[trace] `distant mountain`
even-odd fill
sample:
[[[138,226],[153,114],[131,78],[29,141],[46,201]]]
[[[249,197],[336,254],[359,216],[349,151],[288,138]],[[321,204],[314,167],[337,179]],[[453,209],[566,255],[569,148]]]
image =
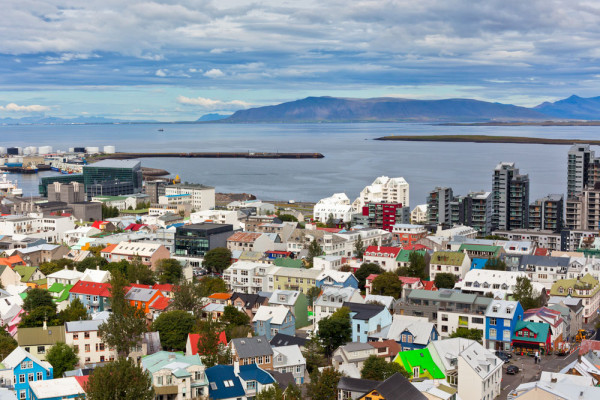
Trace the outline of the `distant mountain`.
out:
[[[545,102],[535,107],[534,110],[541,112],[553,118],[568,119],[593,120],[600,120],[600,97],[584,98],[574,95],[573,95],[565,99],[557,101],[553,103]]]
[[[327,122],[366,122],[370,121],[409,122],[457,122],[466,121],[470,122],[491,121],[518,121],[547,120],[547,116],[536,110],[507,104],[493,103],[469,99],[421,100],[416,100],[397,98],[379,98],[363,99],[324,97],[308,97],[303,99],[271,106],[261,107],[238,111],[222,122],[241,123],[257,123],[261,122],[272,123]]]
[[[158,121],[135,121],[129,120],[113,119],[102,117],[91,116],[87,117],[79,117],[67,119],[68,118],[63,118],[47,116],[29,116],[31,117],[15,118],[0,118],[0,125],[37,124],[35,125],[54,124],[58,125],[71,124],[102,124],[125,123],[152,123]]]
[[[224,115],[216,113],[210,113],[204,115],[197,120],[197,122],[205,122],[221,120],[229,117],[229,115]]]

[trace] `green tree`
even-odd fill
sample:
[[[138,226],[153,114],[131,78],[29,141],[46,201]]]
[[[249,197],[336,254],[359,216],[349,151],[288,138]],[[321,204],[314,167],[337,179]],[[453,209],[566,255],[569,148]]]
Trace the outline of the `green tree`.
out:
[[[320,342],[320,339],[316,336],[314,336],[306,343],[305,348],[302,353],[305,358],[306,362],[306,368],[310,375],[314,370],[326,365],[326,359],[324,353],[325,351],[323,347]]]
[[[356,242],[355,243],[354,248],[356,256],[360,259],[362,259],[365,251],[365,247],[361,236],[359,234],[359,236]]]
[[[513,294],[513,299],[521,304],[524,310],[527,310],[532,308],[536,308],[540,306],[540,301],[539,294],[535,293],[531,282],[528,278],[523,276],[524,277],[517,277],[516,285]]]
[[[477,341],[482,344],[483,331],[476,329],[470,329],[463,327],[459,327],[459,328],[449,336],[452,338],[465,338]]]
[[[455,275],[451,273],[441,272],[442,273],[437,273],[434,280],[435,285],[438,289],[447,288],[454,288],[455,283],[456,279]]]
[[[137,365],[131,360],[120,358],[119,359],[104,366],[94,369],[85,388],[87,400],[154,400],[155,395],[151,375],[146,372],[141,366]]]
[[[152,324],[152,330],[160,333],[161,344],[165,350],[171,351],[173,350],[178,351],[185,350],[188,333],[191,332],[195,324],[195,317],[186,311],[177,310],[161,313]]]
[[[85,307],[78,298],[74,298],[71,302],[66,308],[58,313],[58,317],[62,324],[72,321],[85,320],[89,318],[89,316]]]
[[[46,360],[53,366],[53,375],[55,379],[63,377],[63,373],[66,371],[72,370],[79,361],[77,354],[74,348],[62,342],[58,342],[50,348],[46,356]]]
[[[314,286],[315,287],[311,287],[306,293],[306,295],[308,302],[309,306],[312,307],[314,303],[314,302],[318,297],[321,291],[322,290],[318,287]]]
[[[98,332],[104,343],[111,347],[116,349],[118,355],[123,357],[128,355],[132,348],[138,346],[141,341],[141,334],[147,331],[145,317],[143,311],[131,306],[125,298],[125,292],[128,281],[118,272],[113,274],[110,281],[111,285],[111,303],[112,312],[106,322],[100,325]]]
[[[365,290],[366,279],[369,275],[374,274],[380,274],[384,272],[378,264],[372,263],[363,263],[357,271],[356,270],[355,276],[358,281],[358,285],[361,290]]]
[[[232,255],[230,250],[226,248],[220,247],[207,251],[202,262],[202,266],[207,269],[211,271],[220,273],[226,269],[231,265],[231,261]]]
[[[192,281],[190,282],[184,281],[174,289],[173,300],[171,304],[172,309],[187,311],[191,312],[197,316],[199,315],[202,307],[201,298],[206,296],[201,295],[200,285]]]
[[[183,268],[181,264],[178,260],[174,259],[163,259],[159,260],[157,268],[158,282],[163,283],[178,284],[182,280],[184,276],[183,272]]]
[[[400,364],[393,362],[387,362],[384,358],[378,357],[375,355],[370,355],[364,362],[361,372],[361,379],[368,379],[380,381],[384,381],[396,373],[400,373],[408,378],[408,374]]]
[[[337,400],[337,388],[339,381],[342,376],[342,373],[330,367],[327,367],[321,372],[316,368],[310,375],[310,381],[306,385],[307,396],[313,400]]]
[[[346,307],[342,307],[330,316],[323,318],[319,322],[318,336],[324,348],[326,356],[330,357],[335,350],[340,346],[350,341],[352,337],[352,330],[350,316],[350,309]]]
[[[53,310],[52,315],[56,314],[56,306],[51,295],[47,290],[41,289],[36,288],[29,291],[23,303],[23,309],[28,312],[30,312],[38,308],[43,307],[48,307]]]
[[[53,273],[64,269],[65,267],[72,268],[74,264],[72,260],[65,258],[60,259],[47,262],[41,263],[39,266],[40,271],[45,275],[48,275]]]
[[[219,338],[220,334],[223,330],[223,323],[213,321],[209,319],[205,321],[199,321],[198,329],[199,331],[199,339],[197,344],[198,348],[198,352],[204,365],[208,368],[218,364],[229,364],[231,359],[231,354],[229,348],[220,343]]]
[[[335,222],[334,217],[332,213],[330,213],[327,219],[326,223],[325,223],[327,228],[334,228],[335,226]]]
[[[87,269],[95,269],[98,267],[103,270],[107,269],[108,261],[104,258],[100,256],[90,256],[79,262],[74,265],[79,272],[83,272]]]
[[[344,272],[353,272],[353,269],[350,265],[346,264],[345,264],[340,267],[339,271]]]
[[[507,270],[507,266],[505,262],[499,258],[491,258],[486,261],[486,262],[484,266],[484,269],[505,271]]]
[[[215,293],[223,293],[227,292],[227,286],[224,280],[218,277],[208,276],[204,276],[200,281],[198,286],[199,296],[202,297],[207,297]]]
[[[12,337],[4,327],[0,327],[0,359],[4,360],[18,345],[17,341]]]
[[[225,306],[224,311],[222,315],[220,320],[225,324],[225,330],[228,341],[234,338],[239,337],[240,334],[244,336],[248,333],[249,329],[250,317],[244,312],[240,311],[234,306]],[[243,330],[239,329],[239,327],[243,327]]]
[[[416,277],[422,279],[426,279],[428,275],[427,266],[426,260],[424,255],[414,250],[409,256],[409,264],[405,272],[401,275],[412,277]]]
[[[314,258],[322,255],[323,253],[322,247],[319,244],[316,239],[313,239],[308,248],[308,252],[307,261],[309,263],[310,267],[312,267]]]
[[[281,214],[277,217],[283,222],[298,222],[298,220],[295,216],[288,214]]]
[[[398,275],[393,272],[384,272],[375,278],[372,283],[372,293],[377,295],[390,296],[394,297],[394,299],[398,299],[402,293],[402,283],[399,279]]]
[[[290,383],[286,389],[282,390],[277,384],[272,386],[267,389],[260,392],[255,396],[255,400],[302,400],[300,389],[294,384]]]
[[[22,317],[21,321],[19,324],[20,327],[42,327],[45,321],[48,326],[56,326],[61,324],[61,321],[57,317],[54,307],[43,305],[45,306],[40,306],[27,313],[26,315]]]
[[[152,285],[156,283],[153,273],[150,268],[142,263],[140,257],[135,257],[133,261],[129,263],[126,268],[126,277],[129,282],[135,282],[146,285]]]
[[[102,219],[105,220],[109,218],[114,218],[119,216],[119,211],[116,207],[112,207],[108,206],[103,203],[102,206]]]

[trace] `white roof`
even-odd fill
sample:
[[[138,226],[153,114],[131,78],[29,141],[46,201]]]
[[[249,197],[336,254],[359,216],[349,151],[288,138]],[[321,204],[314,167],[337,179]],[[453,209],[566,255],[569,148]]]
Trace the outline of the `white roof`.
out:
[[[47,276],[48,278],[63,279],[71,280],[75,279],[79,280],[84,274],[76,270],[73,270],[65,268],[65,269],[55,272]]]
[[[519,303],[517,301],[497,300],[493,300],[489,305],[485,313],[486,317],[492,317],[506,319],[512,319]]]
[[[287,346],[273,347],[273,353],[274,351],[273,359],[273,363],[274,367],[278,367],[286,365],[291,365],[289,366],[297,365],[306,364],[306,359],[304,358],[298,345],[289,345]],[[277,357],[280,353],[284,358],[283,362],[278,362]]]
[[[378,333],[369,336],[380,337],[387,339],[392,339],[398,341],[401,337],[402,333],[407,330],[413,335],[413,342],[417,344],[425,345],[429,342],[431,334],[434,328],[434,324],[425,318],[399,315],[394,315],[392,323],[390,326],[383,329]]]
[[[299,291],[285,290],[275,290],[272,294],[269,299],[269,304],[278,304],[291,306],[295,304],[300,293]],[[280,295],[284,297],[284,299],[279,299]]]
[[[112,251],[111,253],[115,254],[136,256],[147,257],[151,257],[162,245],[161,243],[141,242],[120,242]]]
[[[554,397],[568,399],[594,400],[600,398],[600,388],[593,385],[594,384],[589,382],[594,380],[590,377],[584,377],[567,374],[546,372],[543,371],[539,381],[525,383],[520,385],[510,393],[521,395],[537,388],[549,393]],[[556,380],[553,383],[552,379]]]
[[[522,277],[527,277],[526,273],[522,271],[505,271],[482,269],[472,269],[466,273],[464,279],[456,283],[455,288],[465,290],[469,290],[491,291],[494,284],[500,285],[498,289],[512,292],[516,286],[517,278]],[[484,287],[484,283],[488,283],[489,287]],[[479,284],[479,287],[474,286],[475,282]]]
[[[501,369],[503,364],[501,360],[490,351],[477,342],[473,342],[459,354],[459,357],[463,359],[483,380],[493,373],[499,368]]]
[[[81,280],[86,281],[98,283],[107,283],[110,279],[110,272],[104,270],[86,269],[83,274]]]
[[[325,279],[329,277],[334,281],[336,282],[341,283],[345,282],[353,274],[350,272],[345,272],[334,270],[326,270],[317,276],[316,280],[321,280]]]
[[[261,305],[257,311],[252,321],[252,322],[261,321],[266,321],[271,320],[271,323],[280,325],[284,322],[286,317],[290,312],[288,308],[282,305],[276,306],[267,306]]]
[[[81,386],[77,381],[75,377],[70,377],[66,378],[61,378],[57,379],[33,381],[29,382],[30,387],[35,395],[36,399],[42,399],[63,398],[67,396],[80,395],[85,394]]]
[[[33,253],[39,251],[51,251],[61,246],[59,245],[47,244],[41,244],[43,245],[39,245],[25,248],[14,249],[19,251],[18,252],[22,254],[26,254]]]
[[[26,358],[28,358],[33,361],[47,370],[51,370],[49,369],[52,368],[51,364],[45,361],[40,360],[26,351],[21,347],[19,346],[13,350],[2,362],[5,368],[14,369],[18,365]]]
[[[355,293],[359,292],[359,290],[351,287],[327,286],[322,286],[322,294],[316,299],[314,304],[319,306],[326,305],[335,305],[341,307],[343,302],[352,301],[352,298]],[[331,300],[333,296],[333,301]]]
[[[464,338],[448,338],[448,339],[432,341],[427,347],[430,351],[435,351],[442,362],[445,370],[450,370],[456,368],[456,364],[454,364],[457,360],[460,353],[466,348],[476,341]]]
[[[365,296],[364,301],[366,303],[372,302],[376,302],[380,303],[389,309],[391,308],[394,302],[394,298],[391,296],[385,296],[369,294]]]

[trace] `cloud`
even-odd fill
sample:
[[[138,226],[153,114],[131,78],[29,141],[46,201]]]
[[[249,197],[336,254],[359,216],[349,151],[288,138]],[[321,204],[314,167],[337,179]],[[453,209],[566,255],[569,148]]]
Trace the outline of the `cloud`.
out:
[[[252,105],[247,102],[240,100],[223,101],[207,98],[200,97],[194,98],[183,96],[177,96],[177,103],[188,105],[199,106],[205,109],[210,110],[236,110],[248,108]]]
[[[221,77],[225,75],[220,69],[215,69],[213,68],[203,74],[205,76],[211,78],[217,78]]]
[[[33,113],[39,113],[48,111],[52,108],[48,106],[36,105],[27,105],[29,106],[18,105],[15,103],[10,103],[5,106],[0,106],[0,111],[18,112]]]
[[[161,77],[166,77],[167,75],[166,71],[165,71],[162,69],[158,69],[155,73],[156,76]]]
[[[55,57],[49,56],[44,59],[46,60],[39,63],[48,65],[57,64],[62,64],[66,62],[77,60],[86,60],[95,58],[99,58],[100,56],[96,54],[84,54],[68,53],[64,53],[59,56]]]

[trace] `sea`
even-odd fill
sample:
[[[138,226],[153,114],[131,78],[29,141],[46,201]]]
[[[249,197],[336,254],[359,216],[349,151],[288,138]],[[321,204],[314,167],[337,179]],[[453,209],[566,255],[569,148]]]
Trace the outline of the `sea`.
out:
[[[214,186],[219,193],[251,193],[264,200],[318,201],[335,193],[344,192],[352,200],[378,176],[404,177],[410,185],[410,207],[426,203],[427,194],[437,186],[451,187],[456,195],[481,190],[490,191],[494,167],[500,162],[514,162],[522,174],[528,174],[530,179],[530,202],[551,193],[566,193],[567,158],[568,146],[561,145],[376,141],[378,137],[390,135],[407,135],[474,134],[539,137],[573,139],[600,139],[600,127],[585,126],[455,126],[394,123],[236,124],[118,124],[96,125],[42,125],[0,126],[0,147],[51,145],[55,151],[76,147],[113,145],[120,152],[211,152],[216,151],[263,152],[321,152],[325,159],[251,159],[145,158],[141,160],[143,166],[165,169],[173,176],[179,175],[182,181]],[[55,173],[46,172],[33,175],[13,175],[26,195],[37,195],[39,178]]]

